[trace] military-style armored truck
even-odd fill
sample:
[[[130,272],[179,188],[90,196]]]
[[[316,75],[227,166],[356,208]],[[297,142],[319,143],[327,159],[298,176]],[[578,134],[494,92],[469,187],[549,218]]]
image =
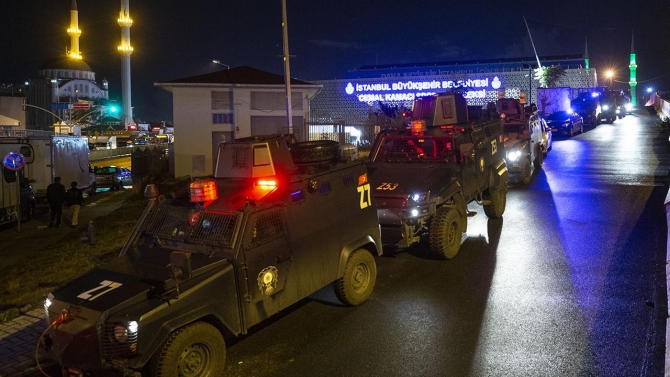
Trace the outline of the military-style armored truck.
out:
[[[504,98],[498,100],[496,104],[497,110],[501,116],[504,144],[506,153],[505,157],[511,180],[518,184],[528,185],[531,181],[532,169],[540,169],[543,165],[543,158],[547,153],[548,149],[543,136],[543,128],[540,119],[534,111],[525,108],[515,99]]]
[[[51,293],[45,305],[49,324],[50,341],[65,376],[100,375],[111,372],[126,376],[222,376],[225,362],[225,338],[247,333],[249,328],[327,285],[333,283],[336,296],[345,304],[358,305],[370,296],[376,281],[375,257],[382,254],[379,223],[365,164],[361,161],[342,163],[333,160],[332,147],[328,142],[297,143],[291,150],[283,136],[269,136],[244,139],[220,144],[214,176],[191,182],[188,193],[157,201],[155,189],[150,185],[144,195],[152,198],[119,257]]]
[[[447,259],[455,256],[459,250],[463,234],[467,229],[468,204],[474,201],[483,206],[487,217],[500,218],[505,210],[508,174],[504,156],[501,122],[497,115],[483,116],[471,124],[465,99],[459,93],[447,93],[419,99],[413,104],[411,125],[404,128],[384,130],[375,138],[370,155],[369,169],[373,195],[377,202],[379,219],[384,244],[402,248],[421,241],[426,234],[430,250],[440,257]]]

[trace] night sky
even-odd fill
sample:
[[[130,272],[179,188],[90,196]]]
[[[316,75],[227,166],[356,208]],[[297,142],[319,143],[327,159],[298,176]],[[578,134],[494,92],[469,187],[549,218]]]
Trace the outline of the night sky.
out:
[[[615,80],[627,83],[631,35],[634,30],[638,69],[638,92],[650,86],[660,90],[670,90],[670,0],[600,1],[433,1],[287,0],[291,74],[295,78],[306,80],[345,78],[350,70],[366,65],[421,62],[433,62],[534,56],[524,21],[525,15],[539,55],[581,54],[587,37],[591,65],[601,74],[611,67],[617,73]],[[225,69],[210,62],[215,58],[232,67],[245,65],[283,75],[282,52],[281,1],[130,0],[130,13],[134,23],[131,29],[132,100],[135,116],[145,121],[172,120],[171,95],[163,90],[153,87],[154,83]],[[19,83],[37,77],[37,70],[44,61],[63,53],[71,42],[66,30],[70,22],[70,0],[2,0],[0,30],[0,83]],[[116,24],[121,1],[99,0],[78,0],[80,39],[80,49],[85,60],[96,74],[96,80],[109,79],[111,99],[120,99],[121,58],[116,48],[120,40],[120,27]]]

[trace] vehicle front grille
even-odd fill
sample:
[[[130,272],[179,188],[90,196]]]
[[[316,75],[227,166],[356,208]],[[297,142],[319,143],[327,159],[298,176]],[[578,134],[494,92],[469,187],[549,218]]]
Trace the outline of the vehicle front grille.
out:
[[[128,332],[128,339],[124,342],[119,342],[114,335],[114,328],[120,325],[124,325],[123,323],[115,322],[113,323],[106,323],[104,326],[102,341],[102,354],[103,358],[109,361],[115,358],[128,358],[136,355],[138,332]]]

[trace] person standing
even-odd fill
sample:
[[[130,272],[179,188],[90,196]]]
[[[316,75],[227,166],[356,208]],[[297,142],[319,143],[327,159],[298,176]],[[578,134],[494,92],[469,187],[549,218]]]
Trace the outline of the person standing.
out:
[[[58,227],[61,225],[62,215],[62,208],[65,200],[66,194],[65,186],[60,183],[62,177],[55,177],[54,182],[47,187],[46,197],[49,204],[50,210],[50,220],[49,227]]]
[[[77,182],[73,181],[71,184],[71,188],[67,190],[65,203],[72,211],[72,220],[71,224],[74,229],[78,224],[78,215],[81,208],[85,201],[83,197],[82,190],[77,188]]]

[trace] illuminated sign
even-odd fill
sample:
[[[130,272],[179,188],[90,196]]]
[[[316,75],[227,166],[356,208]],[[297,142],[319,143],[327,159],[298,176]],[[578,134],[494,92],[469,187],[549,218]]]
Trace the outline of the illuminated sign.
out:
[[[413,101],[418,97],[429,96],[435,94],[440,91],[452,89],[473,89],[463,92],[465,99],[479,99],[486,98],[487,89],[498,90],[502,85],[500,80],[496,75],[493,79],[485,78],[458,80],[403,81],[387,82],[354,83],[348,82],[344,89],[346,95],[356,95],[359,101],[368,103],[380,101],[383,102],[409,102]]]

